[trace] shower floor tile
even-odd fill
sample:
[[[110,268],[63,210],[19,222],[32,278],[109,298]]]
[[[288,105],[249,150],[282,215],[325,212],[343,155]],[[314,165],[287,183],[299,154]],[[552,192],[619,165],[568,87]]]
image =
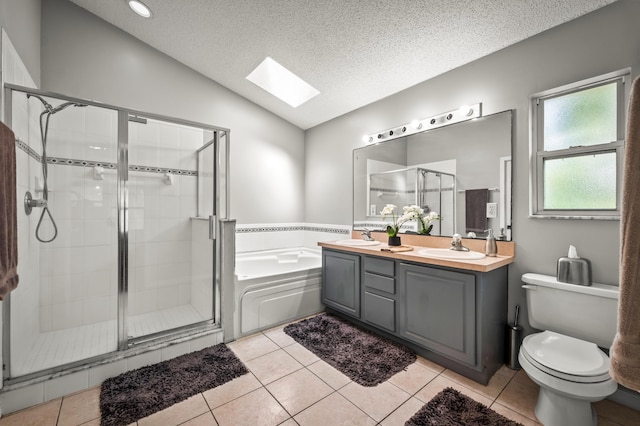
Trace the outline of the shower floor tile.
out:
[[[11,376],[16,377],[112,352],[117,349],[117,322],[113,320],[98,323],[42,333],[29,345],[16,346],[12,354]],[[133,316],[129,318],[129,335],[136,337],[171,329],[206,320],[200,316],[191,305],[184,305],[159,311]]]

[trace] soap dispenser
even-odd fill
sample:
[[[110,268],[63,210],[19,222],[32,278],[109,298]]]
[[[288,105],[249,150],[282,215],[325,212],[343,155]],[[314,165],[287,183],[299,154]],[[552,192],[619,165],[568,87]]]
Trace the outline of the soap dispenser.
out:
[[[488,234],[486,238],[485,249],[485,255],[489,257],[495,257],[497,254],[497,245],[496,240],[493,234],[493,229],[488,229]]]

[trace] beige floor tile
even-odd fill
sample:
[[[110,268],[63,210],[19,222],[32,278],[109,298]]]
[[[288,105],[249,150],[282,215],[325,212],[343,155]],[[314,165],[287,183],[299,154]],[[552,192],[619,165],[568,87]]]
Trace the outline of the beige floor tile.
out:
[[[538,385],[527,375],[525,371],[521,369],[517,371],[512,380],[518,383],[521,383],[536,386]]]
[[[621,424],[608,419],[600,416],[598,416],[598,426],[632,426],[630,425],[623,425]],[[634,426],[636,425],[635,423]]]
[[[292,415],[296,414],[334,392],[332,388],[312,373],[305,369],[301,369],[278,380],[266,386],[267,389],[286,410]]]
[[[384,382],[374,387],[365,387],[353,382],[337,391],[355,405],[366,413],[376,421],[381,421],[409,399],[411,395],[388,382]]]
[[[279,425],[280,426],[298,426],[298,423],[292,418],[289,419]]]
[[[416,361],[417,363],[438,373],[444,372],[445,368],[446,367],[441,366],[438,364],[434,362],[422,357],[418,355]]]
[[[515,370],[508,367],[506,365],[502,365],[498,370],[496,374],[500,374],[508,376],[510,379],[514,377],[520,370]]]
[[[287,420],[290,416],[280,404],[269,394],[265,388],[261,388],[234,400],[213,410],[213,415],[220,426],[253,426],[257,425],[266,426],[277,425]]]
[[[214,418],[212,412],[208,412],[201,415],[182,424],[181,426],[218,426],[218,424]],[[81,425],[84,426],[86,425]]]
[[[321,360],[306,367],[320,378],[326,383],[334,389],[338,390],[346,385],[351,382],[351,379],[324,361]]]
[[[303,365],[306,366],[313,363],[321,359],[303,346],[297,343],[295,343],[284,348],[284,350],[292,356],[299,362]]]
[[[509,419],[520,423],[526,426],[541,426],[541,423],[540,423],[522,415],[496,402],[495,401],[490,408]]]
[[[303,366],[290,355],[282,349],[278,349],[277,351],[269,353],[258,358],[256,358],[245,363],[249,369],[263,385],[265,385],[286,375],[303,368]]]
[[[213,409],[229,402],[232,400],[249,393],[261,387],[261,384],[251,372],[242,376],[236,378],[218,387],[203,392],[203,395],[210,409]]]
[[[262,333],[243,338],[230,343],[227,345],[236,355],[241,361],[245,362],[261,356],[279,349],[279,346]]]
[[[486,397],[493,401],[497,398],[501,391],[504,389],[511,379],[509,376],[497,373],[493,375],[489,382],[486,386],[476,382],[457,373],[447,369],[442,374],[442,376],[450,379]]]
[[[202,394],[197,394],[179,403],[137,421],[139,426],[153,426],[160,425],[167,426],[178,425],[195,418],[209,411],[209,408]]]
[[[594,404],[598,416],[623,425],[640,425],[640,412],[608,400],[603,400]]]
[[[454,381],[441,375],[430,382],[423,388],[415,394],[415,397],[426,403],[428,402],[440,392],[447,387],[453,388],[465,395],[489,407],[493,401],[485,396],[465,387]]]
[[[405,370],[397,373],[388,380],[390,382],[411,395],[415,394],[419,390],[436,377],[438,376],[438,373],[431,369],[425,367],[421,364],[417,363],[413,363]]]
[[[533,420],[537,420],[534,413],[535,407],[537,400],[539,387],[534,383],[529,380],[524,380],[519,372],[498,397],[495,401],[500,404]]]
[[[265,331],[264,334],[281,348],[297,343],[291,336],[287,335],[284,331],[284,325],[276,328]]]
[[[338,393],[335,392],[326,398],[308,408],[295,416],[294,419],[300,426],[325,426],[330,425],[334,426],[343,425],[376,425],[377,422]]]
[[[54,426],[56,424],[60,410],[62,399],[60,398],[42,404],[7,415],[6,417],[0,418],[0,426]]]
[[[379,424],[382,426],[391,426],[404,425],[407,420],[408,420],[418,411],[424,406],[424,402],[421,401],[416,398],[411,398],[402,405],[396,410],[392,413]]]
[[[92,420],[100,418],[100,407],[99,403],[100,391],[100,387],[95,387],[85,391],[70,395],[63,398],[58,422],[58,426],[74,426],[82,424]]]

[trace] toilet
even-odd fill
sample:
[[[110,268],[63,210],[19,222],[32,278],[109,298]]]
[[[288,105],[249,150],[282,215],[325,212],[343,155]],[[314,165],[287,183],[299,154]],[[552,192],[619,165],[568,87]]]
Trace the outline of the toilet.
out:
[[[617,311],[619,291],[618,287],[599,284],[584,286],[559,282],[552,276],[528,273],[522,276],[526,296],[529,322],[532,327],[544,331],[529,335],[524,339],[519,352],[518,359],[524,371],[540,388],[535,413],[538,419],[546,426],[585,426],[597,424],[597,417],[592,404],[613,394],[617,389],[617,385],[609,375],[609,358],[599,347],[609,349],[616,334]]]

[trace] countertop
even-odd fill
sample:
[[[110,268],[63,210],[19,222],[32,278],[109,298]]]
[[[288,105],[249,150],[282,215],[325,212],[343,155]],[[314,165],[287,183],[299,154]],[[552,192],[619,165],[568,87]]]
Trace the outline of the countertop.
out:
[[[326,248],[348,252],[370,255],[392,259],[403,260],[412,262],[480,272],[488,272],[513,263],[515,259],[515,245],[511,242],[498,242],[498,255],[494,257],[485,257],[481,259],[472,260],[445,259],[430,257],[419,254],[420,249],[431,248],[443,248],[449,246],[451,238],[441,237],[422,237],[418,240],[403,237],[403,246],[413,247],[412,251],[394,253],[380,250],[390,248],[385,242],[381,241],[382,237],[373,235],[381,244],[374,246],[350,246],[339,244],[335,241],[318,242],[318,246]],[[463,239],[463,245],[474,251],[483,252],[484,240],[475,240]],[[429,245],[413,245],[416,241]],[[408,240],[406,245],[404,240]],[[477,246],[481,245],[482,249]]]

